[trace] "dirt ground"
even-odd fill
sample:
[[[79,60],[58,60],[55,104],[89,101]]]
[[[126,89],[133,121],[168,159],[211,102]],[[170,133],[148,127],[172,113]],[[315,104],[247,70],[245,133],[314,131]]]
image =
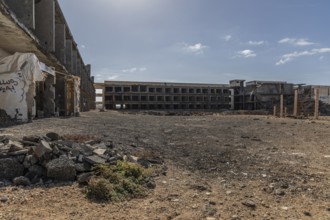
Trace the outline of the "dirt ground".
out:
[[[330,134],[330,117],[323,117],[319,120],[280,118],[269,116],[235,115],[177,116],[160,116],[140,114],[130,114],[112,111],[105,112],[91,111],[72,118],[53,118],[37,120],[30,123],[0,129],[0,135],[12,135],[18,137],[34,134],[43,135],[49,132],[56,132],[62,135],[69,134],[85,134],[110,138],[114,144],[126,147],[141,147],[159,152],[165,160],[168,168],[167,173],[156,178],[156,187],[146,198],[111,204],[91,202],[86,198],[82,188],[75,183],[69,183],[52,187],[0,187],[0,219],[150,219],[154,220],[173,219],[293,219],[330,219]]]

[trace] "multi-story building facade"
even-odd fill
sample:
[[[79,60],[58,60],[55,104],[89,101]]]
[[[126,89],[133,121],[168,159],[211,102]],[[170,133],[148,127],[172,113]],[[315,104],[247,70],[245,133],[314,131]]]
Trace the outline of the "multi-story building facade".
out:
[[[102,97],[102,106],[107,109],[157,110],[217,110],[230,108],[230,93],[228,85],[218,84],[207,84],[185,83],[172,83],[150,82],[131,82],[107,81],[105,83],[96,85],[96,88],[104,90],[103,91],[100,96]]]

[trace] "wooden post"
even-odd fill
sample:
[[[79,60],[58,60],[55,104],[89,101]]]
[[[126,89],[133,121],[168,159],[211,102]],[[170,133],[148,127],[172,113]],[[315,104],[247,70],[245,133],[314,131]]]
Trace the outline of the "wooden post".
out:
[[[273,116],[276,117],[276,105],[274,105],[273,110]]]
[[[296,117],[297,117],[298,111],[298,89],[295,89],[294,94],[294,107],[293,116]]]
[[[288,116],[287,115],[287,107],[284,107],[284,117]]]
[[[318,119],[319,115],[319,88],[314,88],[315,98],[315,107],[314,118],[317,119]]]
[[[283,94],[281,94],[280,99],[280,117],[283,117]]]

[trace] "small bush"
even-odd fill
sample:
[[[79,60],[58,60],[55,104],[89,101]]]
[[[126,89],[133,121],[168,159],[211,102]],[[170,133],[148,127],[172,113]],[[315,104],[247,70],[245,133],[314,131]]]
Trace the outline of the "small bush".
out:
[[[102,201],[124,201],[122,200],[146,196],[147,190],[144,186],[149,177],[150,171],[137,164],[128,162],[118,161],[116,165],[99,165],[94,168],[98,177],[90,180],[87,187],[87,194],[88,198],[94,199]]]
[[[97,200],[102,201],[108,201],[113,191],[113,185],[107,180],[103,178],[93,178],[89,181],[88,185],[88,189],[87,194],[88,198]]]

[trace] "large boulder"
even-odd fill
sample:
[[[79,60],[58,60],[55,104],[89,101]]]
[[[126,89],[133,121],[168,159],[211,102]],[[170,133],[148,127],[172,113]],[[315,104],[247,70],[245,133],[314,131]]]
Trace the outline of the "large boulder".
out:
[[[69,159],[67,157],[63,156],[60,156],[62,157],[53,160],[48,163],[47,163],[46,167],[47,171],[47,177],[50,178],[57,180],[64,181],[71,181],[75,180],[76,174],[75,164]]]
[[[0,159],[0,179],[12,180],[13,178],[17,177],[22,176],[24,171],[24,167],[17,159],[13,158],[6,158],[4,159]]]

